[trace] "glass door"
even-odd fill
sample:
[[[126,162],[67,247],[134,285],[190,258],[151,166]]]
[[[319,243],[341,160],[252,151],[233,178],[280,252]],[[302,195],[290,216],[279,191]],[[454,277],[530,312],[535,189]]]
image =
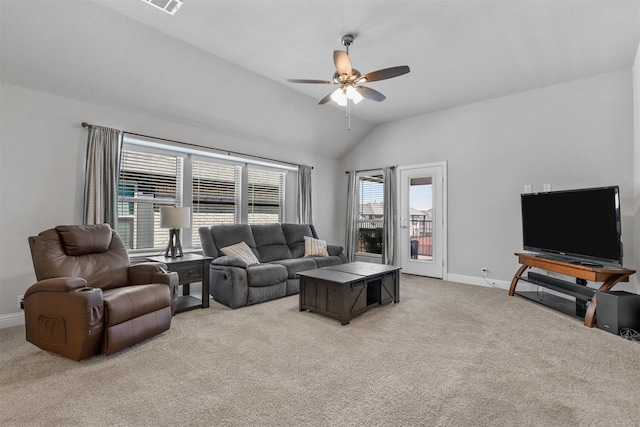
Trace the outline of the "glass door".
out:
[[[420,275],[438,278],[443,278],[445,267],[444,248],[446,247],[445,218],[444,202],[445,198],[444,189],[445,164],[418,166],[400,168],[400,189],[399,193],[400,219],[399,223],[400,263],[404,273]]]

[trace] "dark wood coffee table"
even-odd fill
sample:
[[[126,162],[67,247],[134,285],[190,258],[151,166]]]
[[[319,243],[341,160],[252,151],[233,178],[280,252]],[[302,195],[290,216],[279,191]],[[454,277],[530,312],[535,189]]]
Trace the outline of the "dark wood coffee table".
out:
[[[307,310],[320,313],[340,320],[343,326],[348,324],[352,318],[367,311],[371,307],[392,302],[399,303],[399,279],[401,267],[363,262],[349,263],[310,270],[297,273],[300,279],[299,298],[299,311]]]

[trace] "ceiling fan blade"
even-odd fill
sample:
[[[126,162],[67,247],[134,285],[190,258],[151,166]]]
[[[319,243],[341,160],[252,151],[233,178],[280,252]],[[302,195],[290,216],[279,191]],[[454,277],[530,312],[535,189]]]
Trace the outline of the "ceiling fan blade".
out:
[[[358,81],[361,82],[365,81],[370,82],[382,80],[391,78],[399,76],[410,72],[409,66],[395,66],[397,67],[392,67],[375,71],[368,73],[361,77]]]
[[[324,97],[317,103],[320,105],[325,104],[330,101],[331,101],[331,96],[333,93],[333,91],[332,91]]]
[[[352,70],[350,59],[345,51],[339,51],[335,50],[333,54],[334,63],[338,72],[338,75],[346,74],[347,76],[351,76]]]
[[[359,86],[355,89],[365,98],[370,99],[375,101],[380,102],[386,99],[386,96],[384,95],[380,92],[365,86]]]
[[[331,81],[322,80],[304,79],[287,79],[287,82],[294,83],[318,84],[333,84],[333,82]]]

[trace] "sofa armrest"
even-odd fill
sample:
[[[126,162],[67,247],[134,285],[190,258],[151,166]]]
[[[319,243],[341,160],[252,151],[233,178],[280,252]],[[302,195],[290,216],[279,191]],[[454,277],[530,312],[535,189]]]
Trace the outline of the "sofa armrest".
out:
[[[343,253],[344,249],[342,246],[334,245],[327,245],[327,250],[329,255],[332,256],[338,256]]]
[[[230,266],[234,267],[247,268],[247,264],[239,258],[228,256],[223,256],[213,260],[211,263],[214,265],[225,266]]]

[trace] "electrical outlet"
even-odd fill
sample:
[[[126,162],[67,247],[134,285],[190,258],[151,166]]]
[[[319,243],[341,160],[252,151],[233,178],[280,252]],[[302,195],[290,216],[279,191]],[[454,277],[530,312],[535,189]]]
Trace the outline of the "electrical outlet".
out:
[[[543,190],[544,192],[548,192],[552,190],[552,185],[550,184],[544,184],[543,186]]]
[[[532,186],[529,184],[528,184],[524,186],[524,193],[526,193],[527,194],[532,192]]]
[[[488,268],[484,267],[481,267],[481,271],[482,275],[486,275],[488,272]]]
[[[17,308],[20,309],[24,309],[23,297],[24,297],[23,295],[19,295],[18,297],[17,304]]]

